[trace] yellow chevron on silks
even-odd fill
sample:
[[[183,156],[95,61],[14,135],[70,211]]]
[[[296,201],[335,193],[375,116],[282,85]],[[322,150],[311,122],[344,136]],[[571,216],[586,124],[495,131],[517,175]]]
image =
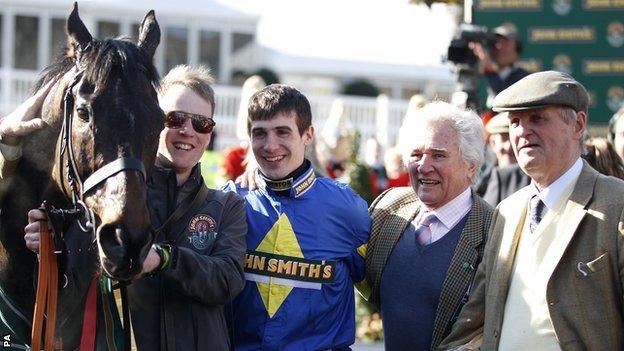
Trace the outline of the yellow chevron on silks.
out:
[[[256,251],[281,255],[303,258],[303,254],[288,217],[282,213],[279,218],[265,236],[256,249]],[[256,282],[261,297],[268,314],[272,318],[293,289],[293,286],[277,284],[275,277],[269,277],[269,283]]]

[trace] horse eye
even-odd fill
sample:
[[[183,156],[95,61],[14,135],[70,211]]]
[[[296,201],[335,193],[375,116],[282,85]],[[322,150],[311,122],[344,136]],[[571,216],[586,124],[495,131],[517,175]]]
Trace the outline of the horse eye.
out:
[[[83,120],[88,121],[89,117],[89,110],[85,107],[78,107],[76,110],[78,117],[82,119]]]

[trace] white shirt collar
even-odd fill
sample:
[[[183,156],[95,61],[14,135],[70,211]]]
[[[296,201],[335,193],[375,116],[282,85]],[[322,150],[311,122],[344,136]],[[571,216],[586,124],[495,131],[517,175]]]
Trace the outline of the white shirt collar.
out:
[[[557,201],[567,188],[578,179],[583,167],[583,163],[580,156],[573,165],[556,180],[540,192],[534,182],[531,183],[534,191],[549,209],[550,210],[554,209]]]
[[[471,209],[473,202],[471,194],[471,188],[467,187],[465,190],[453,199],[441,207],[435,210],[431,210],[428,212],[434,213],[439,221],[439,223],[443,225],[447,231],[453,228]],[[434,233],[437,226],[434,225],[433,231]]]
[[[514,67],[512,66],[508,66],[501,68],[498,73],[498,76],[503,80],[507,79],[507,77],[511,74]]]

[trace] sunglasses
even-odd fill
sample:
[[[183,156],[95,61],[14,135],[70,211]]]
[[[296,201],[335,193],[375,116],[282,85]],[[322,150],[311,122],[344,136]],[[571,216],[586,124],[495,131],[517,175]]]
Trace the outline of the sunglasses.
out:
[[[193,114],[181,111],[171,111],[165,114],[165,126],[168,128],[175,129],[179,128],[183,126],[187,119],[191,119],[192,124],[193,128],[196,132],[204,134],[212,132],[216,124],[212,118],[202,115],[197,114]]]

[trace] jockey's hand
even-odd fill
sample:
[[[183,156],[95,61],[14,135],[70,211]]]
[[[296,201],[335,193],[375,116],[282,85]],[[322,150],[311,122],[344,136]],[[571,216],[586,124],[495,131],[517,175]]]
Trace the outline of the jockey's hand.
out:
[[[153,247],[151,247],[146,258],[143,263],[143,267],[142,274],[146,274],[151,272],[153,271],[159,267],[161,263],[161,258]]]
[[[34,95],[29,98],[11,113],[0,121],[0,134],[5,144],[17,144],[19,137],[26,135],[45,126],[45,122],[38,116],[44,101],[50,90],[59,79],[56,78],[51,80],[37,91]]]
[[[29,224],[24,228],[25,233],[24,238],[27,248],[35,253],[39,253],[40,239],[40,225],[41,221],[48,221],[47,217],[44,211],[37,209],[33,209],[28,212],[28,220]]]
[[[238,184],[243,188],[249,188],[250,191],[253,191],[257,189],[263,189],[266,185],[263,179],[258,175],[257,168],[247,168],[243,174],[238,177],[234,182]]]

